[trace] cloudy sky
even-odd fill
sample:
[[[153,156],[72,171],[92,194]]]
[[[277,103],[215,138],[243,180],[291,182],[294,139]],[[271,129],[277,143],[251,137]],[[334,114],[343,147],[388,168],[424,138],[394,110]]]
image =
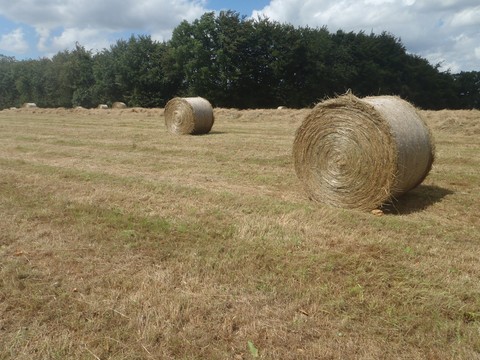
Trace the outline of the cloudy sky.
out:
[[[433,64],[441,63],[443,71],[449,69],[454,73],[462,71],[480,71],[480,0],[256,0],[236,0],[232,1],[210,0],[106,0],[99,1],[85,0],[0,0],[0,54],[22,59],[49,56],[66,49],[72,49],[76,41],[89,50],[95,51],[107,48],[119,39],[127,39],[133,34],[150,34],[154,40],[168,40],[174,28],[183,20],[193,21],[207,11],[234,10],[246,16],[266,16],[270,19],[299,26],[321,27],[326,26],[332,33],[339,29],[356,32],[361,31],[379,33],[386,31],[400,38],[408,51],[426,58]]]

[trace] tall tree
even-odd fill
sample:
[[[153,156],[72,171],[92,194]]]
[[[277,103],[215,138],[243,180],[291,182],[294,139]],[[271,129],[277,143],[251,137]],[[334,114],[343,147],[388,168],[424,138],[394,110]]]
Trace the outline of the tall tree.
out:
[[[218,39],[219,34],[216,32],[215,17],[214,13],[205,13],[201,18],[196,20],[191,24],[185,21],[181,23],[178,27],[174,29],[169,45],[173,48],[169,54],[172,58],[171,64],[175,64],[174,68],[180,75],[183,79],[178,90],[179,94],[184,95],[197,95],[212,99],[216,92],[218,65],[217,61]]]
[[[168,95],[164,86],[165,82],[164,75],[164,58],[166,51],[166,44],[153,41],[150,36],[142,35],[136,37],[132,35],[128,40],[118,40],[115,45],[95,56],[93,70],[95,81],[94,94],[98,101],[108,103],[116,101],[124,101],[130,106],[138,106],[151,107],[164,105]]]
[[[480,109],[480,71],[471,71],[469,72],[461,72],[453,76],[455,84],[456,94],[458,99],[457,108],[473,108]]]
[[[16,63],[14,67],[15,88],[18,93],[18,98],[16,102],[20,104],[27,102],[34,102],[43,107],[50,106],[50,98],[46,86],[46,70],[50,62],[48,59],[42,59],[38,60],[24,60]]]
[[[73,90],[72,99],[71,101],[73,106],[79,106],[90,107],[94,106],[94,102],[93,98],[92,89],[95,81],[93,71],[93,60],[91,51],[88,51],[82,46],[77,43],[75,48],[70,55],[69,63],[68,65],[71,72],[73,72],[71,75]]]
[[[14,58],[0,55],[0,109],[8,108],[14,106],[18,106],[17,99],[19,98],[19,94],[15,84],[15,80],[14,67],[16,63]]]
[[[93,95],[92,96],[94,105],[110,103],[113,101],[121,101],[122,99],[120,85],[117,81],[114,55],[111,49],[105,49],[94,56],[92,69],[95,82],[91,90]],[[117,47],[119,44],[117,41]]]

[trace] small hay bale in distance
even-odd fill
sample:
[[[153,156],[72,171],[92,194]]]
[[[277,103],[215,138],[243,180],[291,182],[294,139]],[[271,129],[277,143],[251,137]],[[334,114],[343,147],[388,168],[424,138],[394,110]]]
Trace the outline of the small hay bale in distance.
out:
[[[294,163],[296,174],[302,182],[307,194],[312,200],[338,207],[365,210],[372,210],[418,186],[428,174],[434,161],[434,145],[430,130],[415,108],[409,103],[396,96],[386,96],[368,97],[360,99],[350,94],[319,103],[307,116],[296,132],[293,148]]]
[[[114,102],[112,105],[112,109],[126,109],[127,107],[127,105],[123,102]]]
[[[213,108],[209,101],[201,97],[188,97],[184,98],[176,97],[167,102],[164,113],[165,119],[165,124],[168,131],[173,134],[184,135],[192,134],[191,135],[207,134],[213,126],[214,120]]]
[[[99,104],[97,107],[97,109],[108,109],[108,105],[104,104]]]
[[[36,103],[35,103],[29,102],[31,103],[24,103],[22,106],[22,108],[37,108],[37,107]]]

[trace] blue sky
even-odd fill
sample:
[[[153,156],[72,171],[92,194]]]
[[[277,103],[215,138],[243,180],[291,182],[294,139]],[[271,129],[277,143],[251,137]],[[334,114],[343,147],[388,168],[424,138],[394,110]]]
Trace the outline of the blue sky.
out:
[[[253,0],[236,0],[234,1],[216,0],[213,1],[207,1],[207,7],[216,10],[225,10],[227,9],[234,10],[244,15],[250,16],[255,9],[262,9],[271,2],[268,0],[255,1]]]
[[[182,20],[193,21],[207,11],[234,10],[249,17],[266,16],[272,20],[299,26],[321,27],[326,26],[332,33],[339,29],[356,32],[361,31],[379,33],[386,31],[400,38],[408,51],[426,58],[433,64],[440,63],[443,70],[449,69],[455,73],[461,71],[480,71],[480,0],[262,0],[258,1],[248,0],[223,1],[219,0],[107,0],[98,1],[86,0],[0,0],[0,54],[20,59],[49,57],[60,51],[74,48],[76,42],[95,52],[107,48],[119,39],[126,39],[133,34],[147,34],[160,41],[169,39],[173,30]]]

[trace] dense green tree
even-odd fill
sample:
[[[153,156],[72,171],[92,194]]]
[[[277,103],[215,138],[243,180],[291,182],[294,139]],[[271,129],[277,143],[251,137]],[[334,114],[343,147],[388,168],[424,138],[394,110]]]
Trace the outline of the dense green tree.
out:
[[[153,41],[150,36],[143,35],[136,37],[132,35],[128,40],[119,40],[108,50],[104,50],[94,58],[93,72],[95,80],[94,93],[98,103],[110,103],[116,101],[126,102],[130,106],[138,106],[151,107],[164,105],[168,95],[165,90],[164,67],[164,55],[166,51],[166,44]]]
[[[14,72],[14,67],[16,63],[14,57],[7,57],[0,54],[0,109],[6,108],[14,106],[18,106],[19,93],[17,91],[15,82],[16,78]]]
[[[480,72],[476,71],[471,71],[469,72],[460,72],[459,74],[453,75],[455,86],[457,102],[457,108],[475,108],[480,109]]]
[[[54,55],[51,60],[45,58],[38,61],[41,65],[41,71],[43,72],[42,89],[45,99],[41,101],[39,105],[53,107],[70,107],[80,105],[87,107],[92,106],[92,97],[91,90],[94,83],[92,68],[93,63],[91,53],[78,43],[73,51],[65,50]],[[37,97],[41,94],[37,92]]]
[[[118,41],[116,46],[112,47],[112,55],[114,59],[115,78],[115,82],[121,93],[121,100],[126,102],[132,106],[157,106],[165,101],[162,93],[163,87],[163,76],[162,57],[165,51],[165,45],[154,42],[150,37],[141,35],[137,37],[131,36],[128,41]]]
[[[212,70],[217,72],[216,81],[213,85],[215,89],[217,105],[225,107],[245,107],[248,103],[247,94],[243,91],[246,86],[243,82],[248,81],[244,68],[249,60],[246,54],[248,46],[248,36],[251,23],[237,13],[229,11],[227,12],[221,12],[215,21],[215,31],[218,35],[216,41],[218,45],[214,55],[217,67]]]
[[[28,102],[34,102],[38,105],[43,107],[50,106],[50,97],[45,86],[46,80],[46,69],[51,60],[45,59],[41,59],[39,60],[27,60],[16,63],[14,67],[15,89],[18,93],[17,104],[22,104]]]
[[[48,65],[46,63],[46,91],[50,94],[51,98],[49,106],[54,107],[71,107],[74,89],[72,81],[72,77],[74,76],[73,72],[69,67],[70,51],[62,51],[53,56],[52,59]]]
[[[453,91],[453,80],[448,73],[443,73],[439,71],[439,66],[432,66],[427,60],[415,55],[410,55],[407,59],[402,82],[398,94],[418,106],[425,109],[432,109],[455,108],[455,101]]]
[[[172,50],[169,54],[170,58],[169,64],[174,66],[168,72],[177,72],[179,77],[183,79],[177,91],[179,95],[191,96],[196,95],[212,99],[216,91],[216,86],[218,82],[217,77],[219,65],[217,61],[218,51],[218,39],[219,35],[216,31],[215,18],[214,13],[206,13],[199,19],[190,24],[184,20],[173,32],[172,38],[169,44]]]
[[[92,88],[95,82],[93,71],[93,60],[91,51],[88,51],[82,46],[77,43],[75,49],[71,54],[68,65],[71,73],[73,72],[71,77],[72,81],[73,92],[71,101],[73,106],[79,106],[90,107],[94,106],[93,94],[92,93]]]
[[[111,103],[112,99],[116,99],[113,101],[119,101],[123,100],[120,87],[116,80],[115,64],[115,60],[111,50],[104,49],[103,51],[95,55],[93,66],[93,73],[95,82],[92,88],[93,97],[95,104],[95,106],[99,104]]]

